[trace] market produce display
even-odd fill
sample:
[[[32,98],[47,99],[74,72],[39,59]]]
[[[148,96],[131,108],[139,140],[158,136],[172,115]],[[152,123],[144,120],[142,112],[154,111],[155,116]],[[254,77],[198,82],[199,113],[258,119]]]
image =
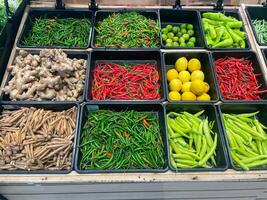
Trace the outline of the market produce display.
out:
[[[214,121],[210,121],[206,118],[202,119],[200,116],[205,112],[204,110],[197,113],[193,114],[186,112],[177,113],[175,112],[169,112],[167,115],[167,123],[168,135],[170,146],[170,161],[173,168],[188,168],[203,167],[207,168],[216,167],[216,159],[215,161],[216,152],[218,137],[217,133],[212,131]]]
[[[23,107],[17,110],[4,110],[0,116],[0,170],[69,170],[71,169],[74,134],[77,110],[75,107],[61,112],[57,112],[49,110]]]
[[[192,24],[188,24],[184,23],[176,26],[169,24],[162,29],[162,40],[165,46],[170,47],[179,47],[177,46],[184,47],[194,47],[196,42],[196,37],[194,37],[194,27]]]
[[[236,114],[223,114],[224,126],[225,124],[229,146],[230,144],[230,152],[235,165],[239,166],[244,170],[249,170],[256,167],[267,167],[267,135],[265,131],[267,127],[258,121],[256,116],[259,112],[254,113]]]
[[[95,100],[153,100],[160,99],[160,92],[159,75],[156,64],[142,63],[144,64],[124,64],[122,65],[113,63],[99,62],[93,72],[92,79],[92,99]]]
[[[208,45],[213,48],[244,48],[246,47],[246,43],[245,41],[246,37],[246,33],[242,31],[243,23],[235,18],[226,15],[222,13],[219,13],[207,12],[202,14],[202,22],[204,30],[206,40]]]
[[[133,48],[137,48],[141,47],[146,48],[157,48],[160,46],[159,42],[159,38],[160,28],[158,23],[154,20],[147,18],[141,14],[134,12],[127,12],[123,13],[114,13],[109,15],[108,17],[101,21],[97,22],[95,30],[96,32],[95,44],[93,45],[96,47],[104,47]]]
[[[203,71],[201,71],[201,62],[197,58],[193,58],[188,61],[186,57],[180,57],[175,63],[175,69],[169,69],[167,72],[167,79],[169,83],[169,92],[168,96],[170,100],[176,101],[181,100],[185,101],[189,100],[202,100],[207,101],[211,100],[211,96],[207,93],[210,88],[209,84],[205,80],[205,76]]]
[[[81,170],[97,170],[134,169],[163,169],[165,164],[163,142],[160,131],[159,120],[156,116],[157,113],[139,112],[131,110],[118,112],[109,110],[98,110],[96,111],[91,111],[88,115],[85,123],[82,128],[81,135],[81,141],[79,145],[81,153],[81,157],[79,166]]]
[[[255,31],[260,43],[267,43],[267,21],[263,19],[262,20],[258,19],[254,19],[256,20],[252,20],[252,21]]]
[[[7,16],[4,3],[4,0],[0,0],[0,33],[5,24],[7,19]]]
[[[80,99],[83,93],[85,77],[85,73],[87,65],[87,61],[82,59],[70,59],[62,50],[50,49],[52,50],[45,49],[40,51],[40,55],[33,55],[24,50],[20,50],[18,55],[15,59],[14,65],[9,66],[7,69],[11,74],[12,78],[2,90],[8,95],[11,100],[35,100],[39,101],[44,100],[67,101],[75,101]]]
[[[222,95],[225,100],[257,100],[261,99],[261,94],[266,93],[267,91],[262,89],[262,85],[258,83],[257,78],[258,76],[262,76],[262,74],[254,74],[254,69],[252,65],[251,60],[248,58],[223,57],[215,60],[216,72],[219,85]]]
[[[85,18],[83,19],[69,18],[61,19],[56,17],[54,18],[37,18],[32,21],[32,27],[27,34],[25,38],[22,38],[21,44],[28,46],[47,46],[52,47],[50,46],[71,47],[76,47],[83,48],[88,46],[89,38],[90,31],[91,27],[90,19]]]

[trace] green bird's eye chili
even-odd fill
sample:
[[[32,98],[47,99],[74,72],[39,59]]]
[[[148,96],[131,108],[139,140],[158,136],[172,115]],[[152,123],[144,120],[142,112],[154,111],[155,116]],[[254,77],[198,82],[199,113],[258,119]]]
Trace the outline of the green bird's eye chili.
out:
[[[105,19],[97,23],[95,29],[97,34],[96,35],[95,47],[108,47],[129,48],[148,47],[155,48],[159,47],[159,36],[160,30],[158,22],[155,21],[135,12],[127,12],[125,13],[114,13],[110,15]]]
[[[200,117],[203,114],[204,110],[193,115],[187,112],[183,112],[179,113],[171,112],[167,114],[167,126],[170,145],[170,155],[171,163],[174,168],[188,168],[203,167],[207,168],[216,167],[216,162],[215,158],[218,138],[217,133],[212,132],[214,121],[209,122],[207,118],[202,120]]]
[[[229,142],[230,150],[232,158],[235,164],[242,168],[244,170],[248,170],[255,167],[260,167],[267,166],[267,135],[265,131],[267,128],[256,119],[257,112],[253,113],[241,114],[236,115],[234,114],[223,114],[223,118],[226,129],[227,138]]]
[[[89,19],[84,18],[84,19],[67,18],[63,19],[55,18],[48,19],[44,18],[36,18],[32,23],[32,29],[28,32],[26,37],[22,41],[22,45],[33,46],[50,46],[73,47],[86,47],[88,44],[89,37],[91,24]]]
[[[165,162],[164,157],[163,142],[161,136],[159,125],[159,120],[153,113],[149,113],[133,111],[127,111],[117,112],[109,110],[99,110],[95,111],[91,111],[82,129],[81,136],[80,150],[82,155],[80,162],[80,168],[83,170],[104,170],[111,169],[109,170],[122,169],[163,169]]]

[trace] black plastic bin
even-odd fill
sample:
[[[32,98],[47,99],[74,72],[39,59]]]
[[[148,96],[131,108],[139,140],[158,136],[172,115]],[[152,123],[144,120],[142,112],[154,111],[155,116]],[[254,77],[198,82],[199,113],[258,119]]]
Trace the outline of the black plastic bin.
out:
[[[223,118],[222,114],[224,113],[231,114],[239,114],[250,113],[258,111],[261,111],[256,115],[258,120],[266,126],[267,124],[267,103],[263,102],[258,103],[252,102],[250,103],[238,103],[240,104],[232,103],[224,103],[218,106],[222,129],[224,133],[224,135],[226,142],[227,149],[230,161],[231,168],[232,168],[239,171],[243,171],[243,169],[236,165],[235,164],[231,156],[230,151],[230,146],[228,141],[227,136],[226,128],[223,122]],[[250,168],[250,170],[267,170],[267,167],[257,167],[255,168]]]
[[[59,10],[51,8],[32,8],[29,12],[28,16],[23,27],[21,34],[18,39],[17,46],[20,48],[48,48],[79,49],[85,49],[89,48],[90,44],[92,29],[93,25],[94,27],[93,20],[93,12],[86,9],[73,9]],[[88,37],[88,42],[87,46],[83,47],[77,47],[57,46],[28,46],[23,44],[22,41],[28,36],[30,31],[33,27],[33,23],[36,18],[53,18],[56,17],[60,19],[68,18],[72,18],[81,19],[86,18],[90,19],[91,24],[90,31]]]
[[[267,89],[267,85],[266,80],[265,80],[263,71],[260,64],[258,60],[259,60],[257,54],[253,51],[241,51],[238,50],[234,51],[230,51],[232,52],[226,51],[216,51],[212,52],[212,55],[214,68],[215,74],[216,72],[216,68],[215,63],[214,63],[216,59],[227,57],[243,58],[247,58],[251,60],[255,75],[256,74],[262,74],[262,76],[257,76],[256,78],[262,89]],[[218,87],[219,88],[219,92],[220,98],[223,102],[252,102],[248,100],[225,100],[222,95],[220,91],[220,88]],[[267,95],[266,93],[261,95],[262,99],[260,100],[255,100],[258,102],[267,99]],[[219,86],[219,84],[217,78],[217,73],[216,75],[216,80]]]
[[[266,66],[267,66],[267,49],[263,49],[261,50],[263,55]]]
[[[267,42],[265,43],[260,42],[260,41],[255,30],[252,20],[257,20],[255,19],[263,20],[263,19],[267,21],[267,7],[253,7],[249,6],[245,8],[245,10],[246,12],[251,26],[255,37],[257,42],[259,45],[263,45],[266,46],[267,44]]]
[[[179,104],[177,103],[168,103],[164,106],[165,112],[165,123],[167,123],[166,119],[168,119],[166,115],[170,112],[177,112],[177,113],[186,111],[192,114],[196,113],[200,111],[205,110],[205,111],[202,116],[204,120],[204,117],[208,117],[209,121],[210,121],[214,120],[215,122],[212,130],[218,134],[218,140],[215,159],[218,166],[214,168],[185,168],[187,169],[179,168],[175,169],[171,164],[170,160],[169,141],[168,144],[168,161],[169,167],[172,171],[179,172],[193,172],[214,171],[224,171],[228,168],[229,164],[227,156],[227,152],[226,148],[223,134],[220,125],[219,117],[215,106],[211,104],[205,103],[194,104],[190,103]],[[166,128],[167,135],[168,135],[167,126]]]
[[[160,173],[168,171],[167,156],[167,141],[165,125],[164,118],[164,109],[162,104],[155,104],[151,103],[141,104],[127,103],[129,104],[119,103],[97,103],[99,104],[83,103],[81,110],[79,127],[78,136],[76,147],[77,147],[76,151],[75,162],[75,171],[81,174],[100,173]],[[85,122],[88,115],[90,115],[90,111],[94,110],[107,110],[120,111],[133,110],[141,112],[153,113],[158,117],[159,121],[160,130],[163,142],[164,147],[165,160],[165,164],[163,168],[159,169],[131,169],[123,170],[125,169],[97,170],[82,170],[79,165],[81,160],[80,143],[80,135]]]
[[[211,102],[216,103],[219,99],[218,88],[217,83],[215,79],[215,72],[213,68],[211,58],[209,53],[205,52],[171,52],[167,53],[163,53],[163,62],[162,66],[164,67],[164,72],[165,84],[166,88],[165,89],[167,94],[166,94],[168,101],[173,102],[173,101],[169,99],[168,95],[169,91],[167,78],[166,75],[168,70],[174,68],[176,60],[181,57],[186,57],[188,61],[192,58],[198,58],[201,63],[201,69],[204,73],[205,75],[205,79],[204,81],[208,83],[210,87],[210,89],[208,93],[211,97],[211,101],[205,101],[207,102]],[[197,103],[206,102],[204,101],[175,101],[178,102],[186,102]]]
[[[145,102],[149,101],[154,102],[161,102],[165,100],[166,99],[165,92],[163,67],[161,65],[161,55],[160,51],[113,51],[111,50],[107,51],[93,50],[91,54],[90,67],[89,73],[87,75],[86,88],[85,96],[86,94],[86,101],[97,102],[117,102],[115,101],[125,102],[125,103],[130,101],[133,102]],[[91,91],[92,91],[93,70],[95,69],[98,62],[100,62],[101,61],[105,61],[118,64],[136,64],[147,63],[156,64],[160,78],[159,82],[160,86],[160,99],[154,100],[93,100]]]
[[[67,174],[71,172],[73,170],[74,166],[75,153],[78,127],[79,121],[80,109],[80,105],[77,103],[52,103],[54,104],[48,103],[38,103],[26,104],[28,103],[22,104],[17,104],[1,103],[0,106],[0,113],[4,110],[16,110],[22,107],[33,107],[46,110],[59,111],[59,112],[65,110],[75,107],[77,108],[76,122],[76,126],[74,132],[73,148],[72,157],[72,161],[70,170],[54,170],[56,171],[48,170],[34,170],[30,171],[24,170],[0,170],[0,174]]]
[[[242,21],[242,19],[240,15],[238,10],[226,10],[222,11],[206,10],[201,10],[200,12],[201,18],[199,19],[203,19],[202,18],[202,14],[206,12],[220,12],[226,15],[226,16],[230,16],[235,18],[241,21]],[[248,38],[245,39],[246,47],[244,48],[213,48],[209,47],[209,44],[208,46],[207,42],[205,38],[205,43],[208,49],[213,50],[249,50],[251,48]],[[246,32],[243,24],[243,27],[239,30]],[[201,21],[202,28],[203,28],[202,21],[202,20]],[[205,37],[205,32],[204,34],[204,39]],[[204,33],[204,28],[203,31]]]
[[[190,49],[200,49],[200,48],[204,49],[205,47],[204,34],[202,29],[202,25],[200,23],[200,19],[199,14],[197,11],[191,10],[185,10],[165,9],[160,9],[160,14],[161,30],[166,26],[169,24],[174,25],[178,25],[184,23],[192,24],[194,27],[194,37],[196,37],[196,43],[195,47],[182,47],[178,46],[178,47],[173,46],[171,47],[165,46],[162,40],[162,33],[160,34],[161,38],[161,45],[163,48],[170,49],[179,49],[183,48]]]
[[[159,50],[160,48],[160,35],[158,36],[158,40],[159,44],[158,48],[150,48],[152,47],[144,48],[141,47],[137,48],[127,48],[109,47],[97,47],[95,46],[96,38],[97,35],[96,28],[99,22],[111,15],[111,14],[116,13],[135,12],[136,12],[150,19],[155,20],[158,24],[160,27],[160,23],[158,10],[152,10],[146,9],[148,10],[140,9],[116,9],[112,10],[100,10],[95,13],[94,26],[92,37],[92,41],[91,44],[92,48],[101,49],[108,49],[125,50],[129,49],[138,50]]]
[[[9,97],[9,95],[6,95],[3,91],[0,97],[0,100],[3,102],[8,102],[11,104],[18,104],[23,103],[21,104],[27,103],[25,104],[30,104],[33,102],[51,102],[49,103],[60,102],[66,103],[73,102],[83,102],[85,98],[85,88],[87,76],[88,75],[90,55],[86,52],[82,52],[72,51],[66,50],[68,51],[63,51],[69,56],[67,57],[72,58],[83,59],[87,61],[87,63],[86,76],[84,82],[84,87],[82,96],[80,100],[72,101],[38,101],[26,100],[22,100],[12,101]],[[40,50],[28,50],[26,51],[33,55],[39,54]],[[12,76],[10,72],[9,73],[5,83],[4,86],[8,85],[8,83],[12,78]],[[15,55],[13,59],[13,64],[15,61],[15,59],[19,52],[19,50],[17,50]]]

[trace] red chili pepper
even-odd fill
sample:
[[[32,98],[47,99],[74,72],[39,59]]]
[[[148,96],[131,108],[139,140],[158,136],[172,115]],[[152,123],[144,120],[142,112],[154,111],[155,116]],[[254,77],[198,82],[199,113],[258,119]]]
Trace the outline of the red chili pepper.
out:
[[[52,29],[53,27],[49,25],[47,27],[48,29]]]
[[[233,100],[256,100],[261,99],[260,95],[267,92],[267,90],[260,90],[261,85],[259,85],[256,77],[260,76],[261,74],[253,74],[254,69],[250,60],[246,58],[240,58],[242,59],[231,57],[226,57],[224,58],[220,58],[215,61],[217,77],[219,84],[220,90],[222,94],[224,99]]]
[[[57,20],[55,19],[50,19],[47,21],[52,22],[57,22]]]
[[[152,126],[146,121],[148,120],[144,119],[143,120],[144,125],[150,128]]]
[[[92,91],[91,93],[93,100],[103,100],[107,99],[114,100],[119,100],[146,99],[150,100],[155,99],[159,99],[160,97],[159,73],[158,73],[156,65],[147,63],[124,67],[117,64],[102,62],[97,64],[97,65],[93,72]]]
[[[112,153],[108,152],[110,153],[107,153],[107,157],[111,158],[112,157]]]

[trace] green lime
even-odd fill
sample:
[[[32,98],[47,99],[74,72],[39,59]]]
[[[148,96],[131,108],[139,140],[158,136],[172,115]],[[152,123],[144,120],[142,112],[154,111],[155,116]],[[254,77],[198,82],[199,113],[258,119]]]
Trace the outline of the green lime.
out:
[[[181,31],[180,33],[179,31],[177,34],[177,37],[181,37],[182,35]]]
[[[172,30],[172,31],[175,35],[179,30],[179,27],[175,26],[174,26]]]
[[[189,42],[191,42],[195,43],[196,42],[196,38],[195,37],[191,37],[189,40]]]
[[[165,41],[168,39],[167,35],[166,34],[162,34],[162,40]]]
[[[177,42],[173,42],[173,46],[179,46],[179,43]]]
[[[172,39],[174,37],[174,33],[170,32],[167,34],[167,35],[169,39]]]
[[[174,38],[173,36],[173,41],[175,42],[179,41],[179,38],[175,36]]]
[[[169,37],[166,41],[166,43],[172,43],[173,42],[171,38],[170,40]]]
[[[168,29],[167,28],[163,28],[162,31],[163,34],[167,34],[168,33]]]
[[[190,34],[183,34],[182,36],[185,40],[186,42],[188,40],[190,36],[188,35]]]
[[[186,47],[187,46],[186,43],[182,42],[184,43],[180,43],[181,48],[182,47]]]
[[[194,47],[195,46],[194,43],[189,41],[186,45],[189,47]]]
[[[187,32],[189,36],[193,36],[194,35],[194,31],[192,30],[188,30],[188,32]]]
[[[171,47],[172,46],[172,42],[169,42],[168,44],[167,42],[165,46]]]
[[[180,37],[179,40],[180,43],[184,43],[185,41],[186,40],[182,37]]]
[[[182,29],[186,29],[187,27],[187,25],[185,24],[181,24],[180,27]]]
[[[181,33],[184,34],[188,33],[187,32],[187,30],[185,29],[181,29]]]
[[[173,26],[171,25],[167,25],[166,27],[168,31],[171,31],[173,28]]]
[[[193,28],[194,28],[192,24],[187,24],[187,29],[189,30],[193,30]]]

